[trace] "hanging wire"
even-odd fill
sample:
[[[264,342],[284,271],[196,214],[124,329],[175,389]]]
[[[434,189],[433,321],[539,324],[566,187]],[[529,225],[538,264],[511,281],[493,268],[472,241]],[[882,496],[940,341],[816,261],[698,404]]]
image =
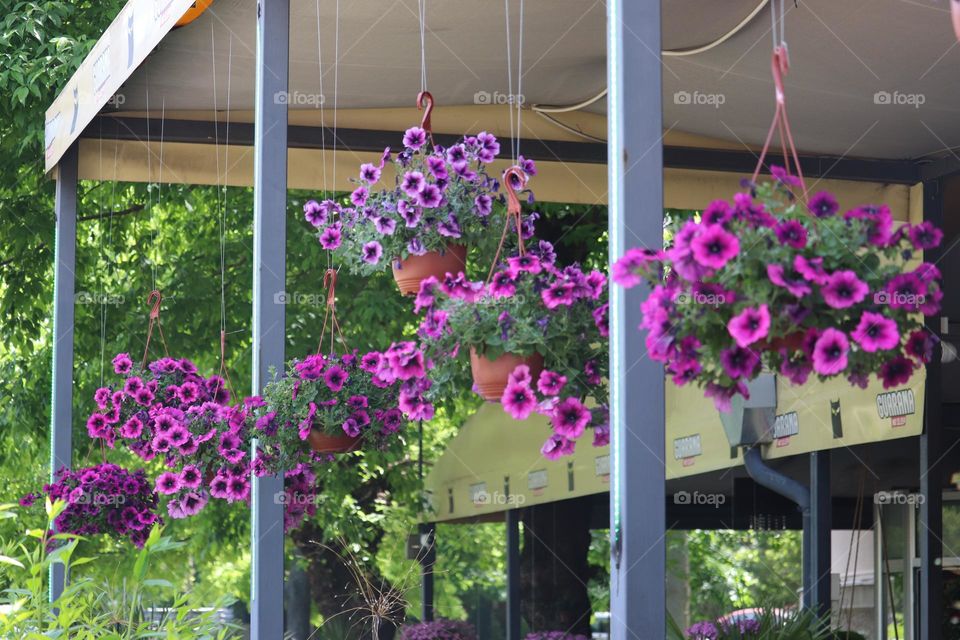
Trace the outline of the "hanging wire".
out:
[[[421,66],[421,92],[427,91],[427,76],[426,67],[425,44],[426,22],[426,0],[418,0],[420,40]]]
[[[218,115],[217,100],[218,95],[217,84],[215,37],[214,26],[211,22],[211,55],[212,75],[213,109],[215,139],[216,177],[216,204],[219,220],[220,283],[220,326],[221,332],[225,332],[226,328],[225,321],[225,286],[224,263],[224,234],[225,230],[224,211],[221,200],[221,176]]]
[[[317,32],[318,67],[320,112],[321,120],[320,124],[321,140],[321,149],[323,192],[325,199],[328,194],[327,169],[327,162],[325,138],[326,127],[325,114],[325,98],[323,80],[322,53],[321,26],[320,0],[316,0],[317,22],[316,20]]]
[[[510,9],[509,0],[504,0],[505,29],[506,43],[507,72],[508,88],[508,96],[512,93],[513,87],[512,67],[511,46]],[[512,158],[516,161],[516,148],[515,125],[512,111],[509,111],[510,117],[510,145]]]
[[[523,52],[524,16],[524,0],[520,0],[519,9],[519,26],[518,43],[517,88],[517,93],[512,97],[516,105],[516,118],[517,122],[516,133],[515,154],[514,161],[517,162],[520,154],[520,144],[522,137],[522,104]]]
[[[339,46],[340,32],[340,0],[336,0],[335,29],[334,75],[334,103],[333,126],[333,184],[335,189],[337,184],[337,130],[338,108],[339,80],[339,73],[340,63],[339,54],[340,50]]]
[[[224,148],[225,170],[223,184],[223,205],[220,220],[220,267],[221,289],[221,330],[225,335],[227,330],[225,292],[226,288],[225,277],[226,227],[226,218],[228,207],[228,190],[230,165],[229,160],[229,144],[232,83],[232,33],[231,33],[228,46],[228,64],[225,141]]]

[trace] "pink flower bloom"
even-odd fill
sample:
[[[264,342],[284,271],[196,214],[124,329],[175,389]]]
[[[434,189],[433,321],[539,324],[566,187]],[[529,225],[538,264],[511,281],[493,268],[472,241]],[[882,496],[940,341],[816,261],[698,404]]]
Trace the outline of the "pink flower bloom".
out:
[[[900,344],[900,336],[896,322],[892,319],[886,317],[881,314],[869,311],[865,311],[861,316],[858,326],[851,334],[852,338],[856,341],[865,352],[873,352],[892,349]]]
[[[515,420],[524,420],[531,414],[537,405],[535,396],[531,388],[526,384],[515,382],[510,382],[505,388],[501,398],[501,402],[506,412]]]
[[[933,351],[936,344],[936,338],[925,329],[919,329],[910,334],[905,346],[905,350],[907,354],[917,359],[918,362],[925,364],[930,362],[933,358]]]
[[[643,273],[647,272],[662,262],[664,255],[662,251],[655,251],[644,248],[635,247],[627,250],[622,257],[611,265],[611,279],[616,283],[626,288],[632,288],[641,282]]]
[[[732,379],[745,378],[750,379],[755,375],[760,366],[760,360],[758,354],[748,348],[740,347],[733,347],[721,351],[720,357],[724,372]]]
[[[516,288],[513,277],[506,271],[499,271],[494,276],[489,286],[490,294],[495,298],[512,297],[516,292]]]
[[[706,207],[701,216],[701,224],[708,225],[712,225],[716,224],[723,225],[730,221],[733,216],[733,211],[731,206],[727,201],[721,200],[714,200]]]
[[[420,148],[427,142],[427,135],[425,130],[420,127],[415,126],[408,129],[404,132],[403,141],[404,146],[415,151]]]
[[[366,203],[369,193],[368,189],[361,185],[350,194],[350,201],[357,207],[363,207]]]
[[[543,370],[540,374],[537,383],[537,388],[543,395],[550,396],[555,396],[559,394],[567,383],[567,377],[548,370]]]
[[[128,353],[121,353],[116,355],[112,362],[115,373],[123,375],[131,371],[133,363]]]
[[[157,492],[166,495],[170,495],[177,492],[181,487],[181,482],[179,476],[172,472],[167,471],[160,474],[156,480],[155,487]]]
[[[439,187],[434,184],[426,184],[420,192],[416,195],[417,203],[426,208],[434,208],[439,206],[443,200],[443,194]],[[455,234],[451,233],[449,237],[459,237],[459,233]]]
[[[401,182],[401,188],[406,195],[411,198],[416,198],[418,194],[422,191],[426,183],[424,176],[420,171],[409,171],[405,173]]]
[[[337,365],[333,365],[324,372],[324,380],[328,388],[335,393],[339,392],[347,381],[349,376],[346,371]]]
[[[826,284],[821,287],[821,293],[828,306],[837,309],[847,308],[862,301],[868,293],[868,286],[858,278],[855,272],[848,270],[844,270],[832,273],[828,276]]]
[[[797,255],[794,259],[794,269],[806,280],[822,286],[828,282],[828,276],[822,266],[823,259],[819,257],[808,259],[801,255]]]
[[[508,272],[512,278],[516,279],[520,273],[524,273],[539,274],[542,270],[542,266],[538,256],[528,254],[523,256],[516,256],[508,259]]]
[[[802,280],[788,280],[785,275],[785,269],[782,265],[776,264],[768,264],[766,267],[768,278],[774,285],[787,289],[793,295],[798,298],[802,298],[811,292],[811,287]]]
[[[368,264],[374,265],[378,264],[383,253],[382,245],[379,242],[371,241],[363,245],[362,250],[362,261]]]
[[[555,433],[570,439],[576,439],[581,435],[591,419],[590,411],[577,399],[573,397],[569,397],[560,402],[555,409],[551,417],[551,421]]]
[[[327,222],[327,210],[320,205],[317,201],[311,199],[306,202],[303,207],[305,220],[315,227],[319,227]]]
[[[136,416],[132,416],[126,421],[120,429],[120,434],[123,438],[132,439],[137,438],[141,435],[143,428],[143,422]]]
[[[787,220],[778,223],[774,230],[777,237],[780,243],[800,250],[806,246],[808,237],[806,229],[799,221],[793,220]]]
[[[181,487],[194,489],[200,486],[202,479],[200,471],[197,466],[190,464],[192,465],[185,465],[181,471],[179,477]]]
[[[740,249],[737,237],[729,233],[721,225],[712,225],[704,228],[694,237],[691,243],[694,259],[700,264],[706,267],[716,269],[722,268],[727,262],[737,256]]]
[[[368,184],[372,185],[380,179],[382,169],[371,163],[363,163],[360,168],[360,179]]]
[[[570,282],[557,282],[552,285],[541,292],[541,296],[544,303],[548,309],[554,309],[560,306],[571,306],[575,300],[575,285]]]
[[[546,458],[550,460],[556,460],[564,456],[573,454],[575,450],[575,442],[558,434],[552,434],[546,441],[541,449],[541,454]]]
[[[909,381],[916,365],[909,359],[902,356],[898,356],[883,364],[878,375],[883,381],[883,387],[887,389],[902,385]]]
[[[804,385],[813,369],[812,365],[805,356],[795,360],[790,360],[784,349],[781,352],[782,360],[780,369],[780,373],[789,380],[793,385]]]
[[[770,314],[766,304],[762,304],[755,308],[747,307],[741,313],[731,318],[727,325],[728,331],[740,347],[745,347],[768,336],[770,324]]]
[[[511,383],[519,384],[528,386],[532,384],[532,377],[529,366],[525,364],[521,364],[516,366],[512,372],[508,376],[508,382]]]
[[[834,375],[846,369],[848,362],[847,355],[849,351],[849,342],[846,335],[842,331],[832,328],[827,328],[820,335],[815,344],[813,354],[813,367],[818,374],[826,376]]]
[[[811,197],[808,203],[808,208],[811,213],[818,218],[823,218],[830,217],[836,214],[839,208],[839,204],[834,196],[830,192],[822,191]]]
[[[932,249],[940,245],[944,233],[928,220],[918,225],[913,225],[909,226],[907,233],[915,249],[921,250]]]

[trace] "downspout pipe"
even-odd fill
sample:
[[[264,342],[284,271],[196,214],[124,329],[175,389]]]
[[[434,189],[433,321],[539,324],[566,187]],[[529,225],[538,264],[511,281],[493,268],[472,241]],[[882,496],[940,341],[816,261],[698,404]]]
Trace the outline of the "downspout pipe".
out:
[[[743,457],[746,470],[749,476],[760,485],[769,489],[787,498],[796,504],[801,511],[803,532],[802,545],[803,602],[804,608],[812,606],[811,597],[812,597],[814,576],[812,571],[811,540],[812,529],[811,524],[811,502],[810,489],[806,486],[768,466],[763,459],[759,447],[750,447],[745,449]]]

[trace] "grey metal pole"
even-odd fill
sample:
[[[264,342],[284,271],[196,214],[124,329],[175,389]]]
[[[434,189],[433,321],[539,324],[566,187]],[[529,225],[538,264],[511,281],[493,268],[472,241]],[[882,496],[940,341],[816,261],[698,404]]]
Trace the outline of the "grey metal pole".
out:
[[[664,373],[660,364],[645,357],[644,336],[636,329],[640,322],[640,304],[647,292],[646,286],[627,290],[613,285],[610,292],[610,323],[611,525],[611,640],[664,637],[666,626],[665,581],[665,472]],[[633,244],[659,250],[663,241],[663,148],[662,144],[660,0],[610,0],[607,4],[608,146],[608,202],[610,258],[615,261]]]
[[[943,533],[942,494],[945,477],[943,461],[945,457],[941,418],[942,410],[940,349],[938,347],[927,369],[924,410],[924,431],[920,438],[920,492],[922,499],[919,510],[919,523],[918,527],[920,564],[920,640],[940,640],[942,636],[943,594],[942,542]],[[942,227],[944,216],[944,183],[942,178],[923,182],[924,206],[924,219]],[[940,315],[926,317],[926,329],[939,338],[941,333]],[[924,260],[934,264],[938,263],[942,250],[925,250]]]
[[[419,528],[421,547],[421,621],[428,622],[434,620],[434,597],[435,580],[434,571],[436,560],[436,523],[422,523]]]
[[[507,605],[506,609],[507,621],[507,640],[521,640],[520,575],[520,509],[510,509],[505,512],[507,556]]]
[[[807,566],[810,572],[809,586],[811,590],[810,603],[819,616],[827,616],[831,609],[831,543],[832,521],[831,472],[831,451],[825,450],[810,453],[810,540],[809,549],[810,557]],[[860,534],[855,530],[854,535]]]
[[[287,100],[278,98],[288,91],[289,40],[289,0],[258,0],[256,65],[254,192],[253,347],[253,390],[258,393],[269,380],[271,366],[282,372],[284,363],[285,313],[282,293],[285,287],[285,228],[287,173]],[[251,589],[251,640],[276,640],[283,637],[284,550],[283,503],[278,498],[283,492],[283,477],[252,478],[252,562]]]
[[[54,290],[52,336],[52,385],[50,447],[50,476],[52,481],[58,469],[72,466],[72,400],[73,378],[75,275],[78,162],[78,150],[75,142],[66,152],[57,166],[56,175],[55,210],[56,218],[54,260]],[[49,596],[51,603],[61,595],[65,583],[64,566],[55,562],[50,569]]]

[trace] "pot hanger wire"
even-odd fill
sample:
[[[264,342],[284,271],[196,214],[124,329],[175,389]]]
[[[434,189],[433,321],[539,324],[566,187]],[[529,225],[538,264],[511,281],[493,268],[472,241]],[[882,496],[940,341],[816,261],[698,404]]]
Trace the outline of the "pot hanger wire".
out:
[[[524,15],[524,0],[519,0],[517,59],[516,82],[516,93],[514,89],[512,53],[512,39],[510,15],[510,0],[504,0],[506,54],[508,90],[507,105],[510,115],[511,147],[511,153],[514,164],[519,161],[522,118],[522,88],[523,66],[522,58],[523,50]]]

